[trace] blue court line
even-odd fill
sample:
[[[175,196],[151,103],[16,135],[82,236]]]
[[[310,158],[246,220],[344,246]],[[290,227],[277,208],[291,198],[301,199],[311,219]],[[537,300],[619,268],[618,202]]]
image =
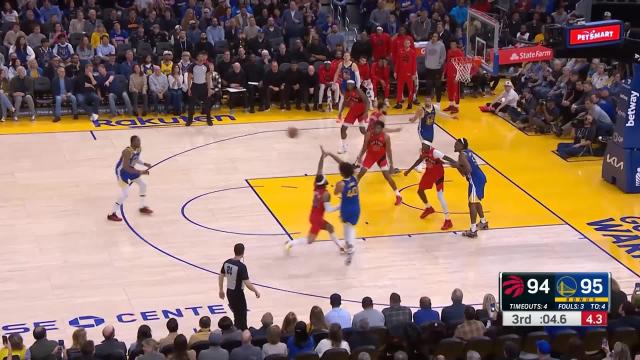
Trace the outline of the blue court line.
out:
[[[89,131],[94,140],[97,140],[96,136],[93,130]]]
[[[574,226],[568,222],[554,211],[531,194],[502,172],[488,162],[478,154],[474,151],[473,153],[485,163],[511,183],[526,194],[544,208],[556,217],[565,224],[570,227],[579,234],[583,236],[599,249],[610,257],[633,274],[638,277],[640,277],[640,275],[630,268],[625,265],[622,261],[615,257],[611,254],[601,247],[595,242]],[[458,139],[455,136],[442,127],[436,123],[435,125],[437,126],[444,132],[453,138]]]
[[[422,211],[425,209],[421,208],[420,208],[404,202],[404,199],[401,204],[404,205],[410,208]],[[417,184],[411,184],[399,189],[400,194],[401,193],[408,188],[413,187],[419,185]],[[448,214],[457,215],[467,215],[470,213],[468,212],[451,212]],[[490,213],[490,211],[486,209],[485,213]],[[435,213],[443,213],[440,211],[435,211]],[[451,182],[451,180],[445,180],[445,182]]]
[[[269,236],[290,235],[287,233],[251,233],[230,231],[226,230],[209,227],[201,224],[193,220],[186,215],[186,209],[189,204],[194,201],[205,196],[222,192],[233,190],[252,188],[249,186],[242,186],[240,187],[234,187],[217,190],[198,195],[190,199],[183,204],[180,211],[182,216],[189,222],[199,227],[209,230],[224,233],[237,235],[252,236]]]

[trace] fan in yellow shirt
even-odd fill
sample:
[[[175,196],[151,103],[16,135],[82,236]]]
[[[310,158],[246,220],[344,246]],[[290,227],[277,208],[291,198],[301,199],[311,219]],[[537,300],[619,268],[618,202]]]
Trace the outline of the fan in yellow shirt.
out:
[[[162,73],[167,76],[171,74],[172,72],[173,64],[173,60],[172,62],[173,57],[172,52],[167,50],[163,52],[163,58],[160,64],[161,72]]]
[[[9,353],[9,348],[11,348],[11,354],[14,359],[17,355],[20,360],[25,360],[25,357],[27,349],[26,346],[24,346],[22,337],[18,334],[12,334],[8,336],[8,343],[0,349],[0,359],[8,359]]]
[[[99,23],[96,28],[96,29],[91,35],[91,45],[93,49],[95,49],[100,45],[101,39],[102,36],[105,35],[109,38],[109,34],[107,33],[105,28],[103,24]]]

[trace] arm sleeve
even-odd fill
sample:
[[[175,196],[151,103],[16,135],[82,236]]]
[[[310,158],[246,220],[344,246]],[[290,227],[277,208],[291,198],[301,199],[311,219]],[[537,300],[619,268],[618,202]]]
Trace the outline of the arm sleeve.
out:
[[[440,152],[442,151],[436,150],[434,148],[433,154],[434,158],[439,159],[443,159],[444,157],[444,153]]]

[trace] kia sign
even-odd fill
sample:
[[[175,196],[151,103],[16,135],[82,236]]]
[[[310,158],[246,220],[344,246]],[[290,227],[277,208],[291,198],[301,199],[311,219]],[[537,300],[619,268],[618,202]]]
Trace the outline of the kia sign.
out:
[[[554,58],[552,49],[539,45],[526,47],[503,48],[498,50],[499,65],[506,65],[527,62],[546,61],[551,60]]]
[[[566,47],[569,48],[590,47],[595,46],[609,45],[621,42],[623,39],[623,22],[616,20],[611,21],[605,21],[588,23],[581,25],[566,27]]]

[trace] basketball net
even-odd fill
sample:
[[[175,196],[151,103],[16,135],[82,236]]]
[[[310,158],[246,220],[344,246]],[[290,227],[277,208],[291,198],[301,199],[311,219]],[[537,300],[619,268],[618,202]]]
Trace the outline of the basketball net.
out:
[[[471,69],[473,62],[473,58],[467,57],[456,57],[451,59],[452,64],[456,67],[456,74],[455,79],[460,82],[467,83],[471,82]]]

